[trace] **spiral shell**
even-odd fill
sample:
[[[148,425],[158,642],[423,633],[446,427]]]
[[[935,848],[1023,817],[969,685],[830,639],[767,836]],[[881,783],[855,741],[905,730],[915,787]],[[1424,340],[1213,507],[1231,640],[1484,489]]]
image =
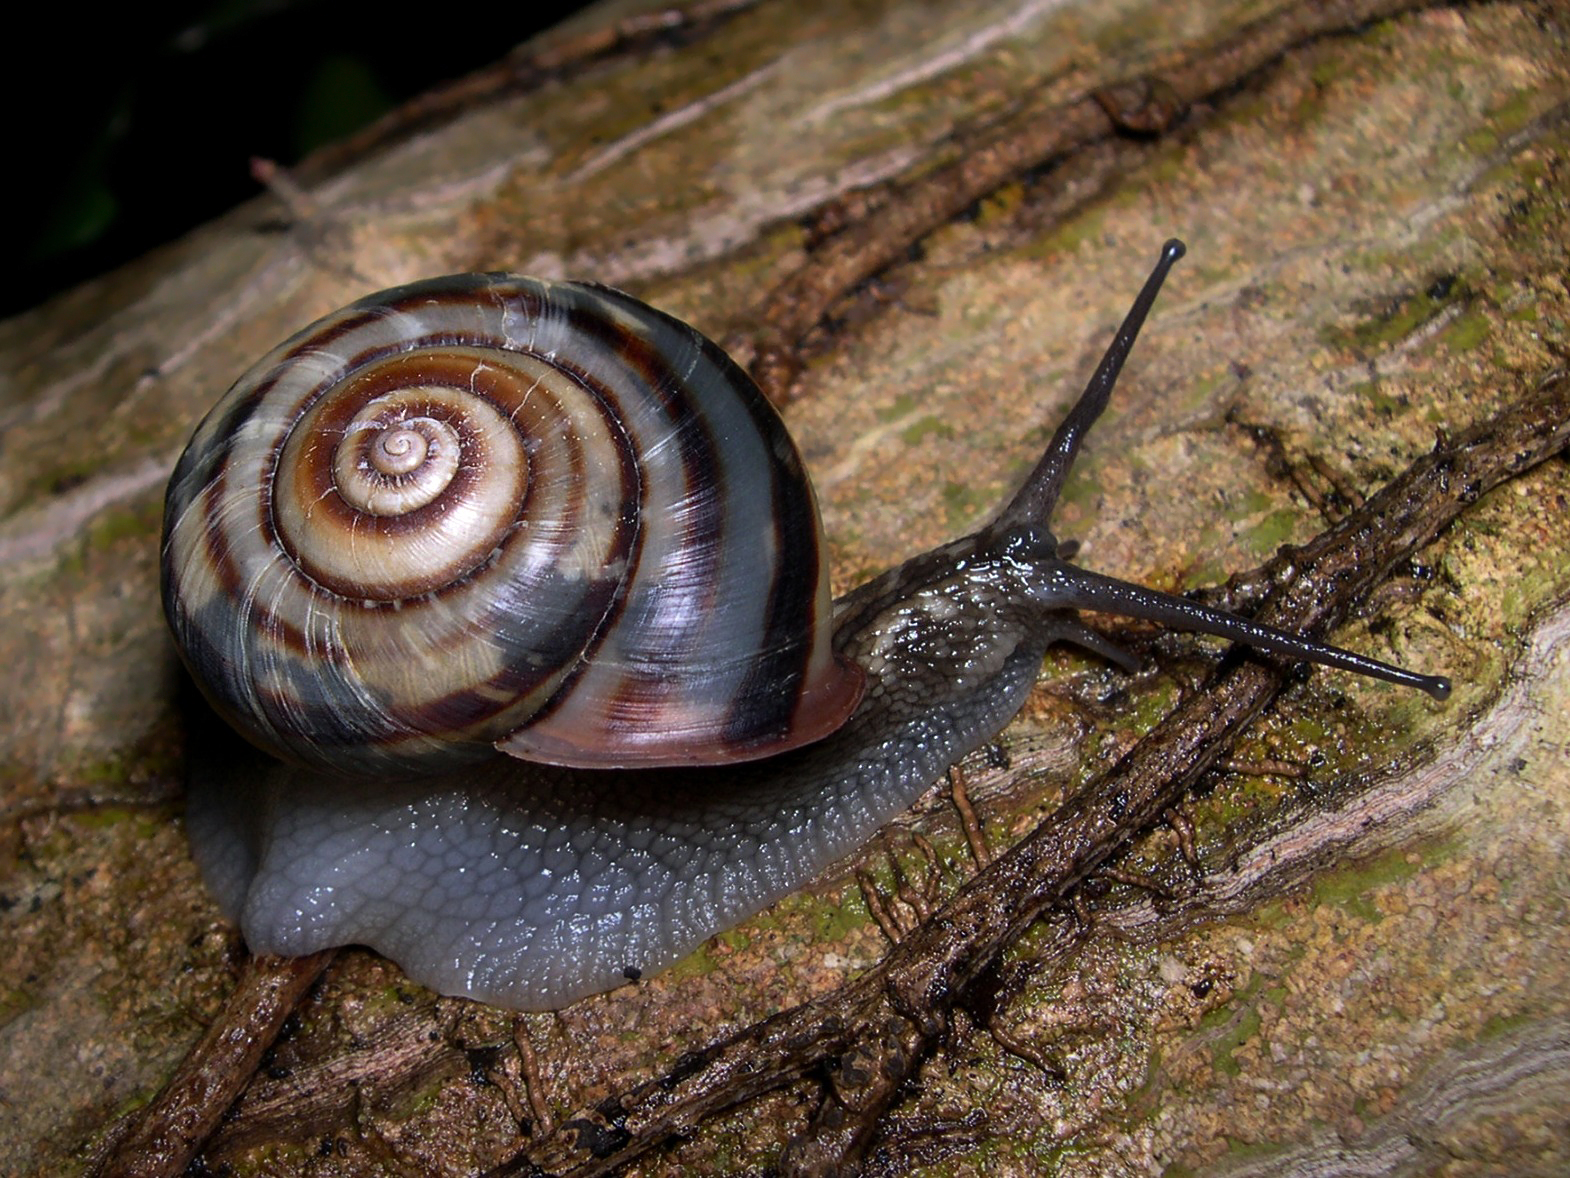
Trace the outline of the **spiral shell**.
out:
[[[260,746],[299,764],[360,775],[425,773],[492,753],[583,767],[722,763],[756,758],[815,740],[840,726],[859,700],[863,673],[830,652],[830,604],[816,503],[794,444],[756,386],[710,341],[686,325],[610,288],[494,274],[436,278],[372,295],[304,329],[246,373],[202,423],[175,469],[165,509],[163,603],[184,659],[215,707]]]

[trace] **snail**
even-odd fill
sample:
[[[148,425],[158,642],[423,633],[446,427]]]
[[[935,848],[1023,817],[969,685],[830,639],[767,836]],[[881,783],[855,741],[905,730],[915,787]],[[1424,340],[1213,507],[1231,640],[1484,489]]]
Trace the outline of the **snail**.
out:
[[[515,1009],[551,1009],[658,971],[854,851],[967,753],[992,740],[1023,704],[1050,644],[1075,643],[1132,672],[1139,660],[1078,620],[1079,608],[1134,616],[1446,695],[1449,683],[1072,566],[1048,525],[1067,472],[1183,244],[1169,241],[1088,386],[1021,489],[985,527],[896,567],[830,603],[815,499],[797,451],[764,396],[719,347],[685,324],[609,287],[479,273],[422,281],[369,296],[301,331],[244,375],[199,426],[169,481],[162,556],[164,606],[183,659],[208,700],[261,751],[248,757],[192,739],[188,828],[198,866],[253,951],[295,955],[353,942],[376,948],[427,987]]]

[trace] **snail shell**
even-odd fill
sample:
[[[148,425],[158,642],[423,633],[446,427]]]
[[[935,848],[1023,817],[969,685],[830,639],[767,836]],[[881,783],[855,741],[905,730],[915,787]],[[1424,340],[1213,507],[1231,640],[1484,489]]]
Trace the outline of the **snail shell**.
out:
[[[365,298],[297,334],[244,376],[200,426],[174,471],[166,506],[164,605],[184,658],[216,709],[261,747],[302,765],[363,776],[429,772],[503,751],[531,760],[582,766],[724,763],[757,758],[816,740],[840,726],[861,695],[863,672],[830,652],[830,601],[815,500],[797,451],[772,408],[722,351],[690,327],[612,289],[496,275],[462,275],[417,283]]]
[[[613,290],[498,276],[454,276],[374,295],[305,330],[246,375],[201,426],[171,480],[166,520],[164,603],[186,661],[210,698],[252,741],[293,764],[225,747],[208,725],[193,728],[187,825],[203,873],[254,951],[296,955],[351,942],[378,948],[427,986],[519,1009],[551,1009],[660,969],[852,852],[964,755],[995,737],[1021,707],[1051,643],[1076,642],[1132,670],[1139,661],[1078,620],[1079,608],[1137,616],[1412,686],[1444,699],[1449,683],[1069,565],[1048,524],[1069,465],[1106,400],[1163,279],[1184,248],[1170,241],[1090,383],[1022,488],[986,526],[872,579],[829,608],[812,496],[793,446],[750,380],[695,331]],[[332,538],[323,546],[305,538],[321,522]],[[470,485],[494,472],[502,492]]]

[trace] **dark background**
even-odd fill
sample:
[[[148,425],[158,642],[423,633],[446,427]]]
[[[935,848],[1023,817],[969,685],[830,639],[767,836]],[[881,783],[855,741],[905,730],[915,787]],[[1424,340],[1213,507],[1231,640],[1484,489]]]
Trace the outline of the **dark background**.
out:
[[[435,6],[426,20],[395,19],[387,6],[326,0],[240,0],[79,6],[55,0],[55,6],[27,5],[23,11],[42,19],[42,31],[23,31],[13,10],[5,28],[4,99],[10,112],[6,150],[15,237],[0,266],[0,316],[10,315],[171,240],[257,193],[249,162],[257,155],[286,165],[364,125],[411,96],[498,60],[528,37],[587,5],[587,1]]]

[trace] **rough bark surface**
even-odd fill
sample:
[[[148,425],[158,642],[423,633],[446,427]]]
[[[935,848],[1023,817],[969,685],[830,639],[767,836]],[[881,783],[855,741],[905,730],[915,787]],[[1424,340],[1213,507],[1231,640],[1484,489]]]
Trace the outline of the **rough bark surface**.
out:
[[[1570,30],[1562,7],[1540,4],[1060,2],[609,5],[296,171],[303,195],[268,197],[0,328],[0,942],[0,1172],[50,1175],[116,1167],[159,1089],[240,1095],[210,1136],[188,1097],[160,1142],[197,1134],[200,1165],[237,1174],[633,1172],[1061,1173],[1556,1172],[1570,1140],[1570,464],[1563,458],[1570,224]],[[935,794],[856,862],[711,943],[673,971],[551,1015],[516,1016],[421,991],[366,951],[340,952],[290,1016],[247,1008],[282,1035],[257,1061],[234,1034],[236,995],[283,993],[212,906],[189,859],[181,817],[181,684],[156,603],[161,484],[194,421],[253,359],[301,325],[371,289],[455,269],[513,269],[621,284],[732,344],[777,395],[817,479],[838,587],[975,525],[1013,488],[1086,375],[1162,238],[1189,244],[1057,517],[1088,566],[1169,589],[1214,586],[1228,604],[1345,615],[1335,640],[1457,681],[1448,704],[1319,671],[1281,686],[1253,664],[1212,675],[1213,646],[1125,627],[1152,669],[1131,678],[1074,654],[1050,659],[1031,704],[992,753],[962,766],[997,862],[979,875],[963,806]],[[1149,795],[1116,790],[1154,751],[1171,760]],[[1405,471],[1404,516],[1374,494]],[[986,900],[1002,880],[1020,890],[1017,911]]]

